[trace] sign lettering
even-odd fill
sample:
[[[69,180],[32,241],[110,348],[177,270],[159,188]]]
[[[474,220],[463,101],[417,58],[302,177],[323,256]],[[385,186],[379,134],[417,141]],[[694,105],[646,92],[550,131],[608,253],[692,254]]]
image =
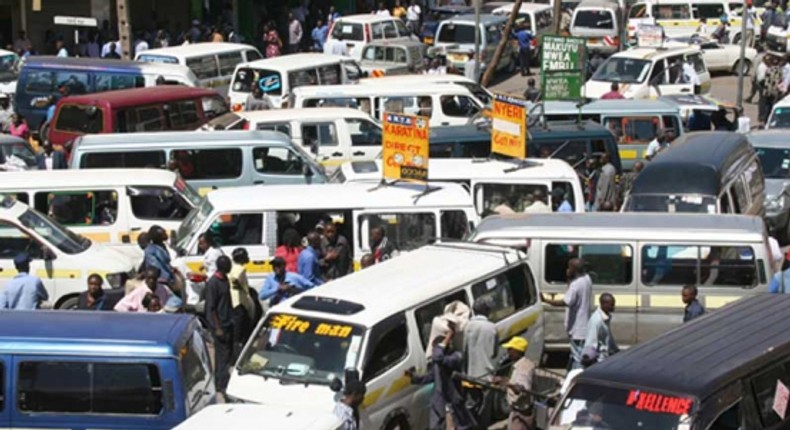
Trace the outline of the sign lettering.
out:
[[[390,180],[401,180],[422,182],[428,180],[429,144],[429,121],[428,117],[391,113],[384,113],[382,141],[383,177]]]
[[[493,102],[491,144],[491,152],[518,159],[526,158],[526,152],[527,132],[526,128],[527,120],[527,116],[526,101],[522,99],[496,94]]]
[[[273,317],[269,325],[273,329],[277,329],[285,331],[304,333],[308,333],[312,325],[311,321],[307,321],[293,315],[279,314]],[[323,336],[343,338],[349,337],[353,331],[353,327],[349,325],[335,324],[321,322],[316,324],[312,333],[319,336]]]
[[[553,36],[542,36],[541,70],[541,87],[543,100],[576,100],[581,99],[581,89],[585,80],[583,80],[586,60],[585,55],[585,42],[583,38]]]
[[[637,410],[655,413],[663,413],[677,415],[688,415],[693,404],[693,400],[687,398],[665,395],[637,390],[630,390],[628,397],[626,401],[626,406],[632,407]]]

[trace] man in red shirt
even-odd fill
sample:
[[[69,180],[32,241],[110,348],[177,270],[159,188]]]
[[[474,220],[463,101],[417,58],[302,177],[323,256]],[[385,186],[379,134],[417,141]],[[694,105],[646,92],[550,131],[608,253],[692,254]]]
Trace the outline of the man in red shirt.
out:
[[[610,88],[610,92],[605,93],[601,98],[602,99],[624,99],[624,97],[619,91],[619,85],[616,83],[612,83]]]

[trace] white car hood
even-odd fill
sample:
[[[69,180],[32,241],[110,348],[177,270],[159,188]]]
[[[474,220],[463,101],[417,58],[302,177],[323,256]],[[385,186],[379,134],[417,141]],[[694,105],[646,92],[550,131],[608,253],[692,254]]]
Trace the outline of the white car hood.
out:
[[[121,272],[125,273],[137,268],[142,260],[143,256],[142,252],[136,244],[133,246],[108,246],[94,242],[79,258],[84,258],[86,263],[107,273],[117,273]]]
[[[308,385],[290,382],[282,383],[279,379],[271,378],[265,379],[261,375],[251,374],[240,375],[234,368],[226,391],[229,397],[247,402],[304,408],[326,412],[333,412],[335,404],[341,395],[332,391],[328,385],[322,385],[312,384]]]
[[[611,90],[611,82],[598,81],[588,80],[584,85],[582,92],[582,96],[587,98],[594,99],[598,99]]]

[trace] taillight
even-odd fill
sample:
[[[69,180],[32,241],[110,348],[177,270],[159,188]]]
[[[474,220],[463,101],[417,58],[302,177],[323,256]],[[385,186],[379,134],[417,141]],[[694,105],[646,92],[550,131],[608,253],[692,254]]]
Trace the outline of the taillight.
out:
[[[192,282],[197,283],[204,282],[207,280],[207,276],[204,274],[189,272],[186,276],[189,281]]]
[[[370,42],[371,40],[371,31],[369,23],[364,26],[365,30],[365,40],[366,42]]]

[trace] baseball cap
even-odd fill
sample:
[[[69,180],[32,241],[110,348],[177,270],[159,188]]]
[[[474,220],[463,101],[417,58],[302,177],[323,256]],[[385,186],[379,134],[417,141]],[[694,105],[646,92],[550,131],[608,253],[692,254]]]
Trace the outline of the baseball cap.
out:
[[[26,252],[22,252],[18,254],[17,254],[14,259],[14,264],[17,265],[25,264],[30,262],[31,260],[30,256]]]
[[[512,337],[507,343],[503,345],[503,348],[508,349],[512,349],[521,352],[526,352],[528,345],[528,341],[521,337]]]

